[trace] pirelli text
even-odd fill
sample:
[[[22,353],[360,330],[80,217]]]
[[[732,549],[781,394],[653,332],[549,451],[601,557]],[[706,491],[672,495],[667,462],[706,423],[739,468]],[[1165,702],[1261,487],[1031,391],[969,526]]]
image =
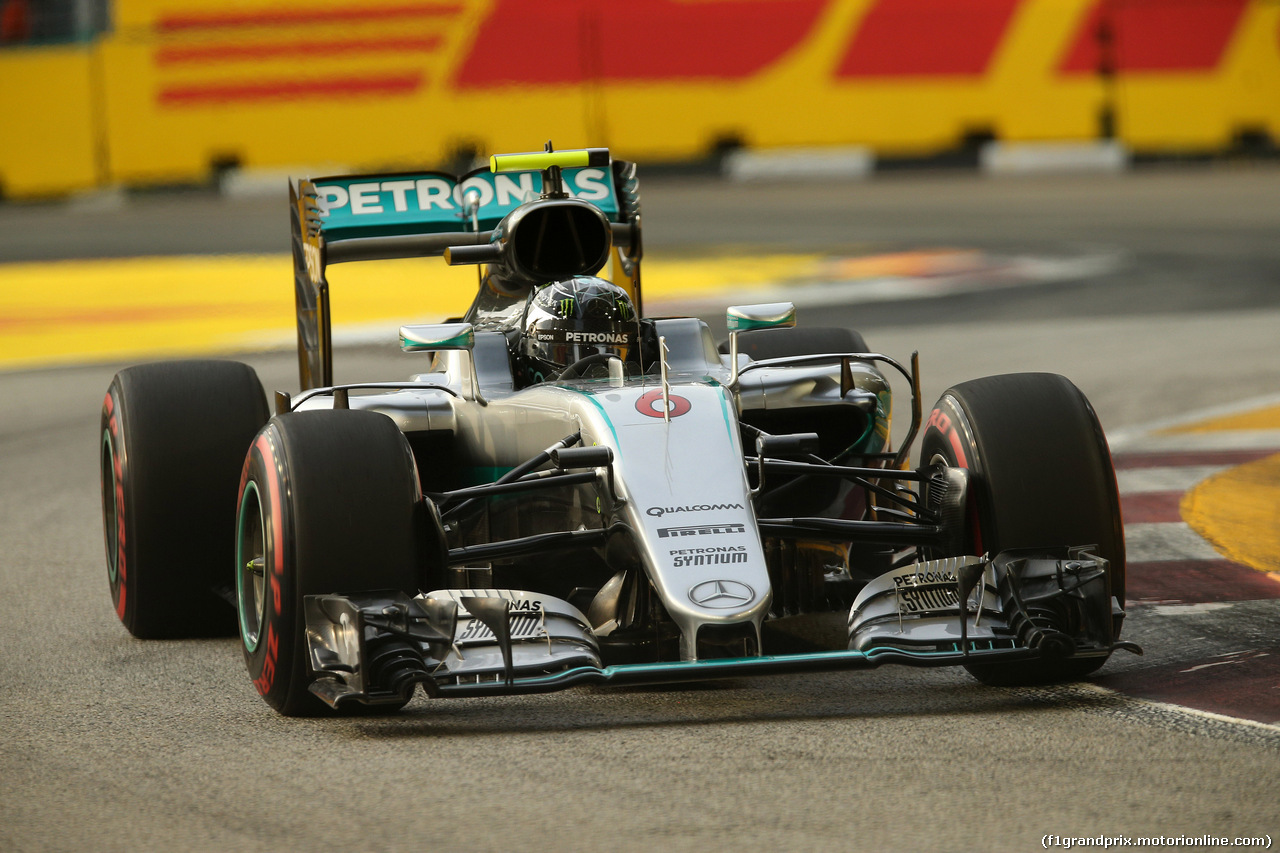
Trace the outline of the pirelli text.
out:
[[[1172,848],[1189,847],[1248,847],[1270,850],[1272,840],[1270,835],[1234,837],[1222,837],[1210,835],[1190,836],[1183,835],[1173,836],[1114,836],[1104,835],[1080,837],[1046,834],[1040,839],[1044,849],[1059,848],[1064,849],[1087,848],[1168,847]]]

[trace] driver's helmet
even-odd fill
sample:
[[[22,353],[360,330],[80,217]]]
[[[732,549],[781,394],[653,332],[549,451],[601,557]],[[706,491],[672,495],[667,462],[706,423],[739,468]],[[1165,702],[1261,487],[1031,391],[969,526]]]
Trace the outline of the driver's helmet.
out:
[[[582,359],[595,354],[615,355],[624,361],[638,353],[639,339],[638,319],[630,297],[624,289],[606,280],[592,276],[576,276],[542,286],[532,297],[525,320],[522,348],[529,380],[534,381],[552,380],[567,367]],[[606,359],[601,359],[601,369],[583,373],[607,373]]]

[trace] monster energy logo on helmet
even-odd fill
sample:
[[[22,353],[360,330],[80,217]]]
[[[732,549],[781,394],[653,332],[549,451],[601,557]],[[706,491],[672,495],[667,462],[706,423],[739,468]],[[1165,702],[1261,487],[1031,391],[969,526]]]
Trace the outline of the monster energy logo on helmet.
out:
[[[544,285],[532,296],[529,304],[522,347],[535,376],[552,377],[569,365],[591,355],[616,356],[624,361],[635,358],[640,329],[636,312],[629,295],[623,288],[596,276],[578,276]]]
[[[535,294],[533,304],[562,319],[600,320],[632,322],[636,319],[633,305],[625,290],[603,279],[591,276],[579,276],[546,285]]]

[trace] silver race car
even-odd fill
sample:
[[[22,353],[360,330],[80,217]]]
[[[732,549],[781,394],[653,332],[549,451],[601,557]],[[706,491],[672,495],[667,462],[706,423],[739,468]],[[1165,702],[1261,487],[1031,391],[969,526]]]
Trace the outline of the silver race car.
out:
[[[275,392],[273,414],[253,369],[231,361],[186,361],[134,366],[117,374],[103,404],[101,462],[108,571],[115,609],[138,637],[201,635],[237,629],[250,679],[267,703],[287,716],[406,704],[419,684],[431,697],[537,693],[583,684],[651,684],[880,665],[963,666],[987,684],[1021,684],[1077,678],[1099,668],[1122,643],[1125,555],[1115,478],[1106,440],[1088,401],[1066,378],[1044,373],[981,378],[952,387],[924,417],[917,366],[872,351],[852,329],[800,327],[788,302],[727,307],[728,341],[718,344],[702,319],[643,315],[640,206],[635,164],[612,160],[605,149],[542,152],[500,156],[461,180],[441,173],[347,176],[300,182],[290,189],[301,393]],[[470,308],[452,323],[401,326],[400,346],[421,358],[419,371],[403,381],[334,385],[326,268],[335,263],[429,256],[477,268],[478,294]],[[892,381],[910,391],[910,424],[897,448],[891,443]]]

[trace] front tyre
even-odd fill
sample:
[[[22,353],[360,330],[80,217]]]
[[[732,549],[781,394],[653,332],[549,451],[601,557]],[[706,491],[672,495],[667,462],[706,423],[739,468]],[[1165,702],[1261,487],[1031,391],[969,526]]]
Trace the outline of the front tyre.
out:
[[[354,409],[287,414],[273,419],[254,440],[245,461],[240,485],[235,543],[237,606],[245,663],[255,688],[268,704],[286,716],[312,716],[333,711],[307,689],[313,679],[308,660],[303,602],[306,595],[388,590],[417,594],[427,561],[421,492],[410,447],[393,421],[381,414]]]
[[[108,578],[115,612],[128,630],[140,639],[224,635],[234,632],[234,615],[226,600],[232,583],[232,535],[238,477],[246,449],[269,415],[264,391],[252,367],[231,361],[195,360],[147,364],[119,371],[109,387],[102,406],[99,455]]]
[[[1108,560],[1111,592],[1123,605],[1125,592],[1125,546],[1116,481],[1108,446],[1094,411],[1083,394],[1066,377],[1050,374],[1012,374],[982,378],[957,385],[943,394],[930,415],[922,438],[921,463],[941,462],[970,470],[970,524],[967,553],[995,555],[1006,549],[1096,544],[1098,555]],[[968,666],[969,671],[983,683],[1001,685],[1045,683],[1077,679],[1101,667],[1105,657]]]

